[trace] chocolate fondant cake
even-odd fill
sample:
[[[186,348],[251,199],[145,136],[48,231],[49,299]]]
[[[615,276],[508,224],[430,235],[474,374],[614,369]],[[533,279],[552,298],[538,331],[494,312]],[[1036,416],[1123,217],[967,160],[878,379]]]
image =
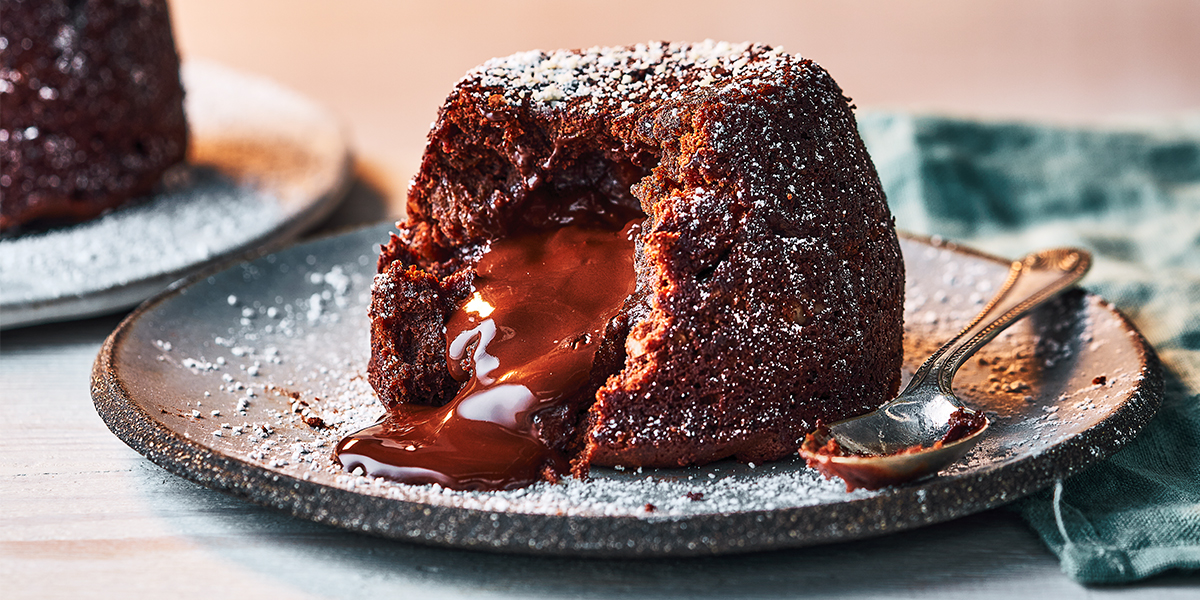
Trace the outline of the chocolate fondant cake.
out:
[[[555,478],[567,458],[581,477],[590,465],[670,467],[701,464],[727,457],[758,462],[793,454],[819,420],[831,422],[871,410],[895,395],[900,377],[904,272],[895,231],[876,172],[857,133],[851,105],[838,86],[818,64],[761,44],[657,43],[617,48],[524,53],[489,61],[463,77],[440,110],[419,171],[409,190],[408,216],[381,253],[371,309],[373,350],[368,377],[391,414],[389,430],[414,457],[436,434],[436,427],[419,434],[403,423],[412,406],[443,407],[440,418],[488,421],[544,445],[542,478]],[[587,352],[589,363],[573,378],[574,389],[549,392],[525,382],[532,400],[510,405],[490,401],[488,419],[466,410],[463,390],[532,380],[533,367],[505,367],[505,352],[490,353],[489,337],[471,328],[504,313],[488,295],[508,284],[497,268],[511,252],[534,256],[522,272],[557,272],[574,259],[569,248],[545,246],[546,233],[563,227],[612,232],[624,227],[632,238],[628,289],[613,275],[569,285],[621,290],[619,306],[579,332],[566,331],[551,340]],[[519,346],[526,326],[500,316],[488,331]],[[391,473],[398,480],[456,485],[438,478]],[[506,291],[501,304],[532,300]],[[344,452],[343,465],[370,467]],[[459,482],[460,487],[505,487]]]
[[[188,142],[178,61],[165,0],[87,0],[76,2],[48,0],[0,0],[0,144],[0,231],[10,231],[22,225],[39,222],[71,222],[87,219],[151,191],[167,168],[183,159]]]

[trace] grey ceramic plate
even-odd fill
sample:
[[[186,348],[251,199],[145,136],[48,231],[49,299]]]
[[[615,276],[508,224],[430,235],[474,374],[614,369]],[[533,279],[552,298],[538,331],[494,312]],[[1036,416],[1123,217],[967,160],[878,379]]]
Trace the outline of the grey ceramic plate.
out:
[[[292,248],[185,284],[142,305],[108,338],[93,368],[93,396],[100,415],[122,440],[167,470],[216,489],[311,520],[377,535],[432,544],[503,551],[606,555],[700,555],[792,547],[872,536],[948,520],[1010,502],[1107,457],[1134,437],[1152,416],[1161,398],[1161,380],[1154,354],[1128,322],[1100,298],[1077,290],[1030,316],[985,348],[958,376],[956,387],[964,399],[993,416],[993,432],[960,464],[928,479],[874,492],[846,492],[839,482],[824,480],[795,459],[761,466],[724,462],[696,469],[644,471],[596,469],[591,480],[538,485],[514,492],[455,492],[427,486],[407,486],[345,474],[330,459],[330,448],[342,436],[372,422],[382,414],[363,378],[369,350],[366,309],[376,250],[390,227],[379,226]],[[979,308],[1006,275],[1006,262],[950,246],[907,238],[902,243],[908,271],[906,369],[912,369]]]
[[[0,328],[85,317],[133,307],[188,273],[254,248],[278,247],[324,219],[341,200],[349,184],[350,152],[334,115],[304,97],[264,79],[242,74],[212,63],[194,62],[185,65],[182,73],[191,138],[187,161],[166,174],[162,188],[146,201],[74,226],[0,239]]]

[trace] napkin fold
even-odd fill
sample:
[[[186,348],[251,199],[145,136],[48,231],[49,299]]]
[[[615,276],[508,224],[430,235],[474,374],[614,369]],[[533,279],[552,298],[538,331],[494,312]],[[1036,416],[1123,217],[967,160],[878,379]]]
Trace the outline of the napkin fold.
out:
[[[1018,257],[1038,248],[1071,245],[1092,250],[1096,263],[1082,285],[1112,302],[1134,322],[1156,350],[1164,366],[1166,390],[1159,413],[1134,441],[1108,460],[1013,505],[1060,559],[1065,573],[1083,583],[1126,583],[1171,569],[1200,569],[1200,114],[1085,129],[1018,123],[984,122],[933,116],[867,112],[859,115],[859,125],[901,229],[951,239],[1001,256]]]

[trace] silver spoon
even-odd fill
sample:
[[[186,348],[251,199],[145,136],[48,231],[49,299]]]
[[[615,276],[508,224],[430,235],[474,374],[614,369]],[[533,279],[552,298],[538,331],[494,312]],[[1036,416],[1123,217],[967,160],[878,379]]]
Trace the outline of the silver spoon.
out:
[[[876,489],[934,473],[959,460],[976,445],[988,428],[988,421],[982,414],[965,406],[952,392],[952,381],[957,371],[967,359],[1006,328],[1083,277],[1092,264],[1091,254],[1081,249],[1062,248],[1036,252],[1012,263],[1007,280],[997,294],[967,326],[923,363],[900,395],[876,410],[861,416],[837,422],[809,436],[800,452],[810,465],[828,475],[837,475],[846,481],[848,488]],[[831,439],[835,440],[844,455],[840,456],[819,451]]]

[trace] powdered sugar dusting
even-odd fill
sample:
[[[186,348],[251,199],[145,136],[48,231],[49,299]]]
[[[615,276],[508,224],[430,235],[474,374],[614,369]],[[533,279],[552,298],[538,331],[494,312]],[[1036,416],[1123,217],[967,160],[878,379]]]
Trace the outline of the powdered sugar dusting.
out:
[[[519,104],[525,97],[551,107],[560,102],[577,101],[601,107],[618,103],[626,113],[642,102],[671,100],[686,94],[688,90],[670,83],[688,80],[696,88],[733,85],[732,78],[771,72],[783,63],[799,60],[779,49],[760,44],[706,41],[696,44],[653,42],[626,47],[595,47],[584,50],[529,51],[490,60],[469,72],[458,85],[476,84],[502,95],[508,103]]]

